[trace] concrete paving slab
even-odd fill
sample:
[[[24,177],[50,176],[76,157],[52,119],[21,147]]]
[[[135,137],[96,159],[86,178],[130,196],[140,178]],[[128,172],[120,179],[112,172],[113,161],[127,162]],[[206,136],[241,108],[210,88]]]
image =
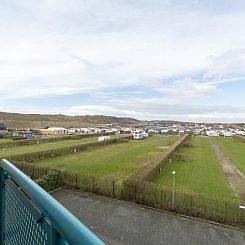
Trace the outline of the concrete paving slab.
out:
[[[108,244],[117,245],[127,244],[140,245],[162,244],[171,245],[245,245],[245,232],[199,221],[190,219],[175,215],[141,207],[136,205],[89,194],[66,189],[61,189],[51,194],[67,208],[79,219],[92,230]]]

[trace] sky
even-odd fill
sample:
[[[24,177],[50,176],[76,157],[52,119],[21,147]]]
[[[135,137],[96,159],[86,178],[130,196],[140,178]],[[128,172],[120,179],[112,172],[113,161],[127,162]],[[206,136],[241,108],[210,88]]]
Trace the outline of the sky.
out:
[[[74,115],[107,115],[152,120],[175,120],[205,122],[245,122],[245,0],[208,0],[202,1],[192,0],[47,0],[0,0],[0,111],[26,113],[40,113]]]

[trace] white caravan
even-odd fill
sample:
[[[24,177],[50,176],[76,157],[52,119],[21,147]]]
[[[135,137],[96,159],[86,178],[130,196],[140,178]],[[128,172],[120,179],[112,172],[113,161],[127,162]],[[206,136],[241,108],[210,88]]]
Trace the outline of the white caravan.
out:
[[[133,132],[132,130],[133,138],[136,139],[140,139],[147,138],[148,137],[148,133],[147,133],[143,130],[134,130]]]

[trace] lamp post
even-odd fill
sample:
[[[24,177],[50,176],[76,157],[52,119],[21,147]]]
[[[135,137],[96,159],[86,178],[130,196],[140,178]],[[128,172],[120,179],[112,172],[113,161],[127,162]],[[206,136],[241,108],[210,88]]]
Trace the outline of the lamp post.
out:
[[[245,210],[245,206],[240,205],[239,208]]]
[[[173,181],[172,197],[172,207],[174,210],[175,200],[175,176],[176,172],[174,171],[172,171]]]

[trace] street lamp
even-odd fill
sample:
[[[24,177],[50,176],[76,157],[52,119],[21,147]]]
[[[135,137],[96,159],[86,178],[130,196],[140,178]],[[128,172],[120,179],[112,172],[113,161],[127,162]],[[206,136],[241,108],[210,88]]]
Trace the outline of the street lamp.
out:
[[[245,211],[245,206],[240,205],[239,207],[240,209],[244,209]]]
[[[172,208],[174,208],[175,202],[175,176],[176,172],[174,171],[172,171],[173,181],[172,197]]]

